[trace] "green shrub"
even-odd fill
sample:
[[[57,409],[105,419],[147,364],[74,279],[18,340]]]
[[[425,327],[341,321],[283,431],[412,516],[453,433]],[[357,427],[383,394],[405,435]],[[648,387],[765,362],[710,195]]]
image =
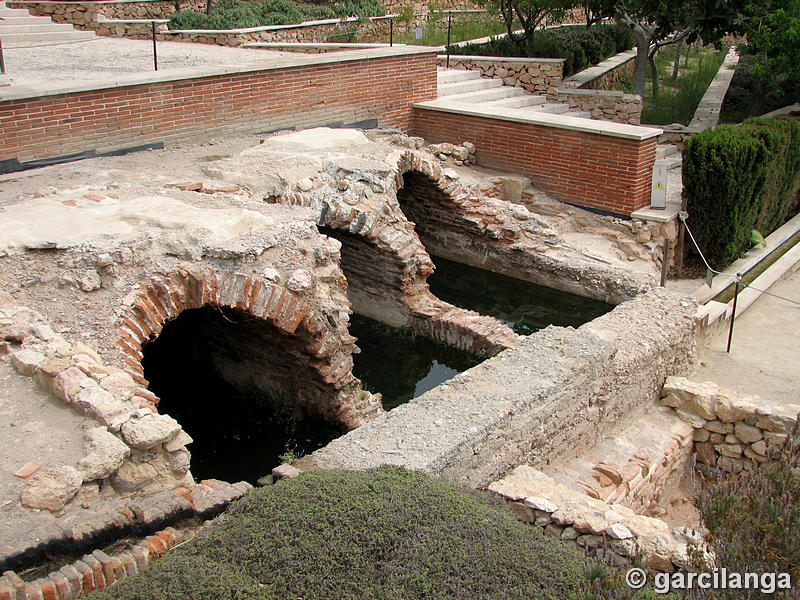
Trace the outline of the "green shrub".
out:
[[[763,205],[755,228],[765,236],[779,228],[786,221],[791,200],[797,191],[800,184],[800,121],[784,119],[752,119],[745,122],[744,129],[765,143],[768,155],[768,169],[762,201]]]
[[[601,24],[590,28],[578,27],[566,27],[543,31],[537,34],[530,44],[516,42],[505,37],[483,44],[472,44],[450,49],[455,54],[512,57],[523,56],[541,58],[564,58],[564,76],[568,76],[595,64],[611,56],[628,49],[634,45],[634,40],[629,32],[615,25]]]
[[[800,123],[794,120],[774,119],[752,119],[739,126],[723,125],[690,138],[684,152],[684,194],[688,200],[689,225],[706,257],[715,268],[723,267],[743,254],[751,246],[750,233],[755,229],[765,236],[777,229],[786,221],[790,208],[790,204],[800,185]]]
[[[764,186],[766,148],[762,141],[749,135],[739,127],[722,125],[714,129],[709,129],[690,138],[687,142],[683,155],[683,180],[689,215],[688,224],[704,254],[714,268],[722,268],[743,254],[749,246],[749,238],[759,216],[761,204],[760,199]]]
[[[377,0],[346,0],[329,5],[307,4],[299,4],[291,0],[266,0],[262,2],[250,2],[239,0],[220,0],[213,5],[212,12],[208,15],[191,11],[181,11],[174,14],[167,25],[171,29],[229,29],[284,24],[291,24],[309,20],[340,18],[353,16],[364,17],[385,15],[385,7]]]
[[[391,467],[361,472],[308,472],[297,478],[252,491],[232,506],[222,520],[206,533],[174,550],[139,575],[91,597],[97,600],[114,598],[135,600],[206,599],[332,599],[355,598],[410,599],[433,598],[463,599],[492,598],[536,600],[580,598],[587,581],[586,559],[575,547],[543,535],[540,530],[518,521],[504,502],[465,493],[425,475]]]
[[[800,505],[796,502],[800,495],[800,420],[785,442],[770,454],[770,460],[758,466],[755,471],[718,479],[697,502],[710,535],[706,537],[713,543],[719,565],[726,567],[729,571],[766,573],[783,572],[789,573],[793,582],[800,582],[800,538],[796,535],[800,528]],[[741,598],[741,590],[726,592],[721,590],[717,592],[719,598]]]

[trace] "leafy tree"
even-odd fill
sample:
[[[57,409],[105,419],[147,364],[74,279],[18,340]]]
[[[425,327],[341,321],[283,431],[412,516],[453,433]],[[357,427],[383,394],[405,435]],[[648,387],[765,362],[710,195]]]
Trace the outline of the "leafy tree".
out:
[[[637,48],[633,92],[643,95],[648,65],[653,72],[654,94],[657,94],[657,73],[654,58],[659,49],[665,45],[685,40],[691,42],[699,37],[706,43],[717,43],[725,34],[740,31],[742,26],[741,16],[747,7],[754,11],[753,5],[745,5],[746,0],[688,0],[684,2],[665,2],[658,0],[586,0],[586,11],[612,18],[621,26],[629,30],[635,38]]]
[[[765,14],[751,14],[742,27],[746,33],[747,43],[740,45],[740,53],[753,56],[752,71],[777,97],[788,93],[791,99],[800,97],[800,0],[790,0],[777,6],[772,6],[773,10]]]
[[[536,31],[547,21],[554,21],[559,22],[563,20],[568,9],[572,8],[575,4],[574,0],[480,0],[481,4],[491,11],[496,11],[504,20],[508,33],[509,38],[519,44],[526,44],[530,48],[536,36]],[[515,33],[515,25],[517,21],[521,25],[523,32],[519,34]]]

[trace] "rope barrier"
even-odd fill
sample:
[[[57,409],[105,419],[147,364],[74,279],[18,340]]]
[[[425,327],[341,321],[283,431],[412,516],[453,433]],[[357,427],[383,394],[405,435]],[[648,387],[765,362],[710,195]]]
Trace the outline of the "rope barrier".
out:
[[[681,220],[695,247],[706,267],[713,273],[723,275],[723,272],[713,269],[709,264],[702,252],[687,223],[688,213],[684,211],[680,211],[678,214],[679,219]],[[742,273],[736,273],[735,276],[736,282],[743,286],[743,287],[752,289],[755,291],[772,296],[793,304],[800,306],[800,301],[795,300],[764,290],[756,288],[742,280]]]

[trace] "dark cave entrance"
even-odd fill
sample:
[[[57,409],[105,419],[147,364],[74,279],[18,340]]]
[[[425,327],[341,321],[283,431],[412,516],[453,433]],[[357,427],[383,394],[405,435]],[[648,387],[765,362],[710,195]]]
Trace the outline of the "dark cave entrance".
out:
[[[254,483],[282,461],[287,454],[297,456],[312,452],[340,435],[341,430],[318,417],[306,415],[295,400],[304,387],[316,385],[317,378],[302,351],[302,342],[266,321],[241,310],[225,307],[206,306],[184,311],[176,318],[166,323],[157,338],[143,344],[143,369],[151,390],[160,397],[159,411],[174,417],[193,438],[191,470],[196,479],[217,478],[233,482],[243,480]]]

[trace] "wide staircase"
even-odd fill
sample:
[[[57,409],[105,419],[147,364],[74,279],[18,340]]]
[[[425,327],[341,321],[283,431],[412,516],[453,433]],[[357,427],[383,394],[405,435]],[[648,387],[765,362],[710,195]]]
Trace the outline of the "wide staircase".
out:
[[[7,7],[5,2],[0,2],[0,40],[4,48],[9,49],[30,45],[64,42],[74,42],[93,39],[97,36],[93,32],[76,30],[71,24],[61,24],[53,22],[51,18],[40,16],[32,16],[26,9],[12,9]]]
[[[549,113],[584,118],[592,118],[589,112],[570,111],[568,104],[546,102],[546,97],[532,94],[519,87],[505,86],[501,79],[482,78],[479,72],[475,71],[439,68],[437,73],[438,87],[438,98],[461,103],[480,105],[484,108],[493,107],[512,109],[522,117],[534,113]]]
[[[519,87],[503,85],[502,79],[483,78],[478,71],[439,68],[437,72],[438,100],[478,106],[484,109],[501,108],[510,116],[522,117],[545,113],[588,119],[592,119],[590,112],[570,110],[568,104],[558,103],[549,103],[545,96],[533,94]],[[680,195],[682,187],[680,173],[682,163],[681,155],[676,146],[669,144],[659,144],[657,148],[655,167],[662,166],[668,174],[667,201],[669,210],[658,214],[674,216],[680,206]]]

